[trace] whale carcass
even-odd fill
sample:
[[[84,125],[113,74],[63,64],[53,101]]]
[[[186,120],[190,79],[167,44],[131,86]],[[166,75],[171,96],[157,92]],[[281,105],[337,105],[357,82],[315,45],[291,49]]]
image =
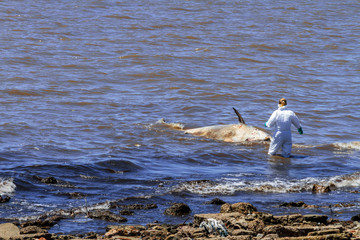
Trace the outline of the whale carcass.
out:
[[[233,108],[239,119],[239,124],[219,125],[188,129],[184,131],[187,134],[191,134],[195,136],[203,137],[228,142],[236,142],[259,141],[268,141],[272,138],[267,132],[259,128],[245,124],[245,122],[241,116],[235,108]]]

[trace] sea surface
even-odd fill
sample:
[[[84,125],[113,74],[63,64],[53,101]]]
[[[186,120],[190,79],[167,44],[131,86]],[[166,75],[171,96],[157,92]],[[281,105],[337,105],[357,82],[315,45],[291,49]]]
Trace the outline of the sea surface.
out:
[[[356,0],[330,0],[324,1],[302,0],[240,0],[159,0],[145,1],[87,0],[65,1],[43,0],[2,0],[0,7],[0,195],[12,197],[9,203],[0,203],[0,223],[10,221],[15,218],[30,219],[52,211],[76,209],[84,213],[61,221],[49,232],[77,233],[93,231],[101,233],[109,223],[87,218],[85,212],[92,208],[110,210],[118,214],[119,209],[110,209],[111,202],[123,204],[157,204],[158,208],[135,211],[126,224],[179,223],[190,221],[193,214],[219,212],[220,206],[205,203],[215,198],[231,203],[250,202],[259,210],[274,214],[305,213],[325,214],[332,218],[347,220],[360,213],[360,14],[360,2]],[[305,134],[299,135],[293,127],[293,158],[270,157],[266,154],[270,143],[229,143],[187,135],[181,129],[239,122],[231,107],[238,109],[248,125],[262,127],[276,107],[280,97],[287,98],[289,107],[300,119]],[[163,214],[165,209],[177,202],[187,203],[193,212],[189,217],[171,217]],[[319,207],[311,209],[279,207],[283,202],[302,201]],[[330,193],[312,194],[313,184],[333,187]],[[56,184],[45,184],[38,179],[52,177],[58,180]]]

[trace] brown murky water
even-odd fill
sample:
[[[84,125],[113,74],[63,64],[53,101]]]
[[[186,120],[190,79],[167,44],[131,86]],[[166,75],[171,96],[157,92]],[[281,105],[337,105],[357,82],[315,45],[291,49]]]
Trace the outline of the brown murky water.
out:
[[[1,111],[0,194],[12,196],[11,202],[0,205],[0,217],[33,216],[50,210],[95,204],[109,200],[136,197],[128,202],[138,202],[140,196],[158,204],[160,208],[129,217],[129,223],[168,222],[185,221],[166,217],[161,212],[172,202],[187,202],[195,213],[217,211],[216,207],[202,204],[207,200],[218,197],[230,202],[249,201],[261,210],[280,213],[293,210],[278,208],[279,203],[286,201],[304,201],[309,204],[325,205],[342,202],[351,203],[353,207],[333,210],[340,212],[336,217],[347,219],[358,213],[360,204],[357,192],[360,185],[359,148],[360,118],[359,109],[360,31],[359,2],[355,0],[331,1],[208,1],[204,0],[176,1],[38,1],[0,1],[0,107]],[[248,124],[261,127],[276,107],[279,97],[287,97],[290,108],[296,112],[302,123],[305,135],[293,134],[294,147],[292,159],[270,158],[266,155],[268,144],[226,143],[189,136],[156,122],[163,117],[170,123],[181,123],[185,128],[237,123],[237,118],[231,107],[239,110]],[[106,223],[85,219],[69,219],[51,231],[73,232],[98,227],[100,232]],[[329,184],[334,183],[338,188],[329,194],[311,195],[311,188],[314,183]],[[53,186],[39,183],[33,176],[52,176],[70,184]],[[73,191],[86,195],[85,199],[75,199],[68,197]],[[193,180],[209,180],[194,184]],[[327,215],[330,209],[320,209]]]

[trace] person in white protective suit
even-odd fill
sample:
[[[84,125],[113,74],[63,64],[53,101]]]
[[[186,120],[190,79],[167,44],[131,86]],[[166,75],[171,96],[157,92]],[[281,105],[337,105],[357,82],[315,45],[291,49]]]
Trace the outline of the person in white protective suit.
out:
[[[272,139],[270,145],[268,153],[270,155],[274,155],[282,148],[282,156],[287,158],[290,157],[292,147],[291,126],[292,123],[298,130],[299,134],[304,134],[299,120],[295,113],[287,108],[287,102],[285,98],[281,98],[279,101],[279,108],[273,112],[269,120],[265,123],[265,127],[271,127],[275,126],[276,130],[275,131]]]

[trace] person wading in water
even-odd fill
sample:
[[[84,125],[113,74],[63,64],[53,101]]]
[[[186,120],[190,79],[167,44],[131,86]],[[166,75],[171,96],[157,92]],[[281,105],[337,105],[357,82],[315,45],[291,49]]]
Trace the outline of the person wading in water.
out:
[[[291,124],[293,124],[298,130],[299,134],[303,134],[302,127],[298,118],[295,113],[287,108],[287,102],[285,98],[281,98],[279,101],[278,109],[273,112],[269,119],[265,124],[265,127],[271,127],[275,126],[275,131],[269,148],[268,155],[274,155],[282,148],[282,156],[287,158],[290,157],[292,147]]]

